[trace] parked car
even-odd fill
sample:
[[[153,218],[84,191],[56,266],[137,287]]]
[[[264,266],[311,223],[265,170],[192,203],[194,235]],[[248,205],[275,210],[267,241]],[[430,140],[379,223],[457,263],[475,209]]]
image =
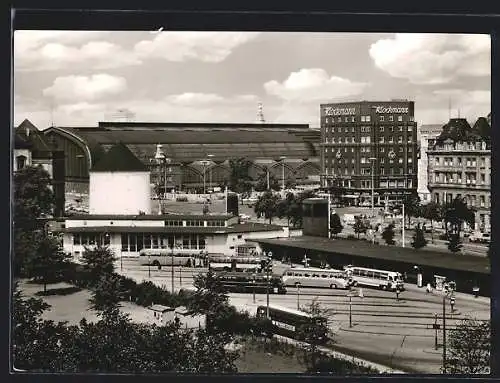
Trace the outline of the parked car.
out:
[[[477,232],[475,233],[474,233],[469,236],[469,240],[470,242],[483,243],[488,243],[491,241],[491,237],[490,233],[485,233]]]

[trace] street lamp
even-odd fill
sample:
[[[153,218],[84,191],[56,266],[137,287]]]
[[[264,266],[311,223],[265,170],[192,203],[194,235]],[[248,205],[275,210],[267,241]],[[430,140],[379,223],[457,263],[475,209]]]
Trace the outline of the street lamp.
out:
[[[284,161],[286,158],[286,156],[281,156],[280,159],[282,163],[282,193],[284,197],[285,191],[285,172]]]
[[[270,317],[269,312],[269,274],[270,268],[272,261],[272,253],[270,250],[267,255],[268,260],[266,268],[266,285],[267,305],[267,318],[269,318]]]
[[[206,194],[206,166],[209,165],[210,162],[206,160],[203,160],[199,162],[203,165],[203,186],[204,194]]]
[[[349,327],[352,328],[352,291],[348,291],[350,292],[346,295],[349,297]]]
[[[374,166],[376,159],[375,157],[370,157],[369,159],[371,163],[371,199],[372,217],[374,217],[375,216],[374,211],[374,170],[375,166]]]
[[[300,283],[298,283],[296,284],[297,290],[297,310],[300,310]]]
[[[151,276],[151,271],[150,266],[151,264],[150,259],[150,255],[148,252],[148,277],[150,280]]]
[[[210,160],[209,177],[209,190],[213,190],[212,181],[212,173],[211,158],[215,155],[211,154],[209,154],[207,155]]]
[[[442,367],[443,373],[446,373],[446,357],[447,359],[446,350],[446,298],[450,299],[451,310],[453,311],[455,300],[453,292],[453,290],[449,291],[443,295],[442,306],[442,312],[443,316],[442,320],[443,334],[443,346],[442,363]]]
[[[172,244],[171,251],[171,281],[172,295],[174,292],[174,244]]]
[[[256,276],[254,272],[252,275],[253,292],[253,303],[257,302],[256,301],[255,288],[256,280]]]

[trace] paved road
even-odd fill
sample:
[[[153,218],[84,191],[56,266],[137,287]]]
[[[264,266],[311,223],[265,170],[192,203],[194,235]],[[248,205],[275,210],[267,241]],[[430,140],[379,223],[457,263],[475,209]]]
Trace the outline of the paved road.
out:
[[[398,302],[394,293],[365,288],[362,289],[362,298],[359,287],[352,290],[354,297],[349,305],[348,291],[310,288],[302,288],[298,294],[296,288],[290,288],[286,295],[270,295],[270,303],[293,308],[307,306],[315,298],[322,307],[329,310],[330,327],[335,334],[338,349],[380,364],[391,364],[395,367],[410,372],[439,373],[442,359],[442,348],[435,349],[435,332],[432,328],[437,313],[440,325],[442,318],[443,297],[438,293],[429,294],[415,286],[407,284]],[[452,313],[448,302],[445,307],[447,328],[453,328],[459,320],[469,316],[485,320],[490,319],[490,300],[483,297],[475,298],[467,294],[456,293],[455,311]],[[229,293],[231,303],[241,309],[255,313],[257,305],[266,305],[266,294],[256,294],[255,304],[252,294],[241,294]],[[149,279],[147,266],[139,266],[136,259],[126,259],[122,273],[140,282]],[[175,291],[179,288],[192,288],[192,277],[198,273],[207,269],[183,269],[182,274],[179,267],[174,270]],[[170,290],[171,286],[171,269],[167,267],[159,271],[151,267],[151,281]],[[285,266],[275,261],[274,269],[278,274]],[[442,344],[442,331],[438,331],[438,344]],[[352,328],[349,324],[349,307],[351,305]]]

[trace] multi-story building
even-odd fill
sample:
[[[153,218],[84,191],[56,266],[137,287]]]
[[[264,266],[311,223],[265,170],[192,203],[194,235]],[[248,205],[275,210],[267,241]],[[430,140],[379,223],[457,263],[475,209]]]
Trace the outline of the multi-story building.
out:
[[[417,168],[418,186],[417,191],[421,201],[423,204],[430,202],[431,196],[428,186],[428,162],[427,153],[429,140],[437,138],[442,132],[442,124],[431,124],[429,125],[422,125],[418,127],[417,136],[418,147],[419,151]]]
[[[428,187],[431,193],[433,201],[441,204],[450,202],[457,197],[464,198],[468,205],[476,210],[475,221],[475,229],[490,232],[491,196],[491,130],[486,118],[480,117],[472,128],[466,119],[460,118],[451,119],[443,128],[442,133],[434,140],[429,140],[429,148],[427,152],[429,162],[428,177]]]
[[[404,195],[417,192],[417,131],[414,119],[414,102],[406,100],[395,100],[391,101],[364,101],[344,103],[320,104],[321,122],[321,170],[322,186],[340,186],[345,188],[347,197],[353,198],[356,203],[371,200],[372,186],[376,202],[398,200]]]

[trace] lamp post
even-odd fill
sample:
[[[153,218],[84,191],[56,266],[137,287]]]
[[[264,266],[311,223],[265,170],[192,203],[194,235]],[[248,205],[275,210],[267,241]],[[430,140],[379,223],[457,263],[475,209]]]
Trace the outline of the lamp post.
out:
[[[439,349],[438,348],[438,334],[439,324],[437,323],[438,319],[438,314],[436,313],[434,314],[435,320],[434,326],[435,332],[435,350]]]
[[[203,166],[203,193],[206,194],[206,166],[209,165],[209,161],[205,160],[200,161],[200,162]]]
[[[172,295],[174,292],[174,245],[172,245],[171,250],[172,250],[171,255],[171,281]]]
[[[150,255],[148,252],[148,277],[150,280],[151,276],[151,270],[150,268],[151,264],[150,259]]]
[[[161,179],[161,167],[163,164],[164,170],[164,184],[163,197],[165,197],[166,191],[166,159],[165,155],[162,150],[162,146],[161,144],[157,144],[155,156],[155,161],[158,167],[158,173],[157,182],[158,192],[160,191]],[[162,200],[161,196],[159,196],[160,214],[163,212]]]
[[[280,159],[282,163],[282,193],[283,197],[285,193],[285,174],[284,161],[286,158],[285,156],[281,156]]]
[[[213,154],[208,154],[207,157],[208,157],[210,161],[209,176],[209,190],[213,190],[212,181],[212,172],[211,159],[213,156]]]
[[[267,318],[269,318],[269,281],[269,273],[272,260],[272,253],[270,250],[267,255],[268,260],[266,268],[266,289],[267,301],[266,305],[267,309],[266,310]]]
[[[348,293],[349,301],[349,327],[352,328],[352,296],[351,292]]]
[[[256,277],[255,272],[252,276],[253,292],[253,303],[257,302],[256,301],[255,287],[256,281]]]
[[[297,292],[297,310],[300,310],[300,283],[298,283],[296,284]]]
[[[375,216],[374,211],[374,173],[376,157],[370,157],[369,159],[371,163],[371,199],[372,217],[374,217]]]

